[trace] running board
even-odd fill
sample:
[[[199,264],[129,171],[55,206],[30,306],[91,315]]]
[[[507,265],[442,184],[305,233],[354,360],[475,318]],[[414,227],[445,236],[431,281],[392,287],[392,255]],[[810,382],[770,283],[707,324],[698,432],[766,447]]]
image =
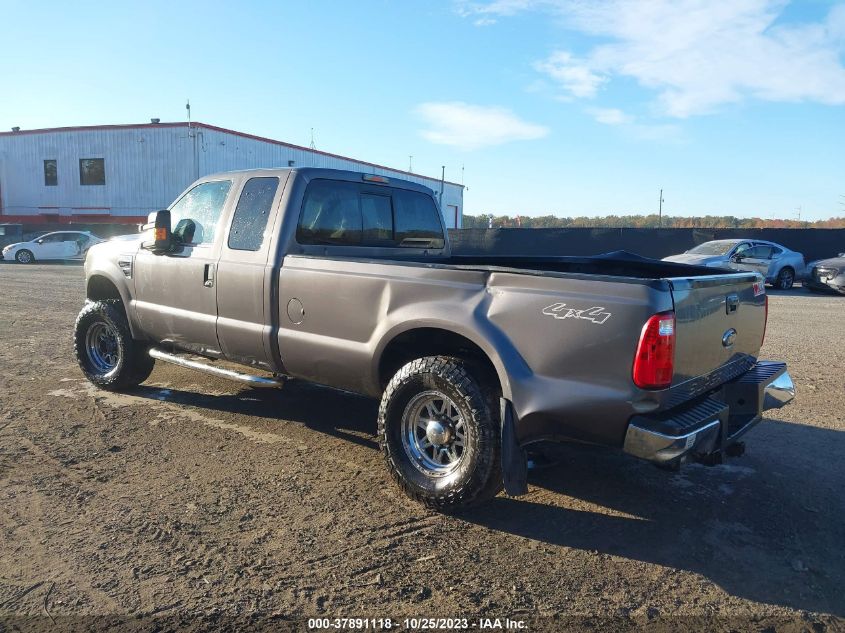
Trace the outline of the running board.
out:
[[[226,378],[258,388],[278,388],[283,386],[284,378],[275,378],[252,375],[216,366],[203,362],[191,360],[153,347],[149,352],[150,356],[155,359],[196,370],[216,376]]]

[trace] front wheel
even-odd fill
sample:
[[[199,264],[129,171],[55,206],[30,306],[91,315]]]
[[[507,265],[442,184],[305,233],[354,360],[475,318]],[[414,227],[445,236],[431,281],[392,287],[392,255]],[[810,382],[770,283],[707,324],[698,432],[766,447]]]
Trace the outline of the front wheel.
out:
[[[381,401],[378,423],[379,440],[389,472],[409,496],[431,508],[443,511],[453,510],[483,502],[496,495],[502,487],[499,420],[495,395],[480,379],[481,374],[462,359],[439,356],[416,359],[402,367],[388,384]]]
[[[779,272],[776,281],[776,285],[779,289],[786,290],[791,289],[794,283],[795,274],[792,268],[786,267]]]
[[[23,249],[16,253],[15,258],[18,263],[24,264],[28,264],[34,262],[34,257],[31,251]]]
[[[100,388],[115,391],[138,385],[146,379],[152,371],[155,361],[148,354],[149,346],[132,338],[121,301],[107,301],[87,302],[77,317],[74,335],[74,349],[77,362],[88,380]]]

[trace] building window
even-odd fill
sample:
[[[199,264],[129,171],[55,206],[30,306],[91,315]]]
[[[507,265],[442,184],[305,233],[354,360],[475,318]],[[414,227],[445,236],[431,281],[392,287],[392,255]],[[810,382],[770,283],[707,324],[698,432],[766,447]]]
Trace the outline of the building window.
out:
[[[45,186],[57,186],[57,159],[48,159],[44,161],[44,182]]]
[[[105,185],[105,176],[104,159],[100,158],[86,158],[80,160],[80,185]]]

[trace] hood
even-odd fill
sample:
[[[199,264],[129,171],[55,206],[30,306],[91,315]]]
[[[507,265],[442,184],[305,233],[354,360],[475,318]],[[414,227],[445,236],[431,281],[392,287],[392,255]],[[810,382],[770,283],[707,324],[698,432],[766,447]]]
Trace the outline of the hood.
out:
[[[845,268],[845,257],[836,257],[814,261],[806,265],[811,269],[816,266],[831,267],[839,268],[840,269]]]
[[[690,254],[684,253],[663,258],[663,261],[703,266],[725,263],[725,258],[717,256],[709,256],[694,254]]]
[[[14,243],[11,243],[2,247],[2,250],[10,249],[15,247],[19,247],[25,244],[27,244],[27,242],[18,242]]]

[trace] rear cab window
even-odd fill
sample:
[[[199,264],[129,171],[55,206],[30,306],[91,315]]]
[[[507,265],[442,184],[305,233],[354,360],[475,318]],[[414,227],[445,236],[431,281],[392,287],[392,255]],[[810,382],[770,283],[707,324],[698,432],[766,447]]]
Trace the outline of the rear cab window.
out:
[[[432,197],[422,192],[362,183],[316,179],[310,182],[305,193],[296,233],[297,243],[304,244],[343,245],[380,247],[441,249],[445,244],[443,226],[439,211]]]

